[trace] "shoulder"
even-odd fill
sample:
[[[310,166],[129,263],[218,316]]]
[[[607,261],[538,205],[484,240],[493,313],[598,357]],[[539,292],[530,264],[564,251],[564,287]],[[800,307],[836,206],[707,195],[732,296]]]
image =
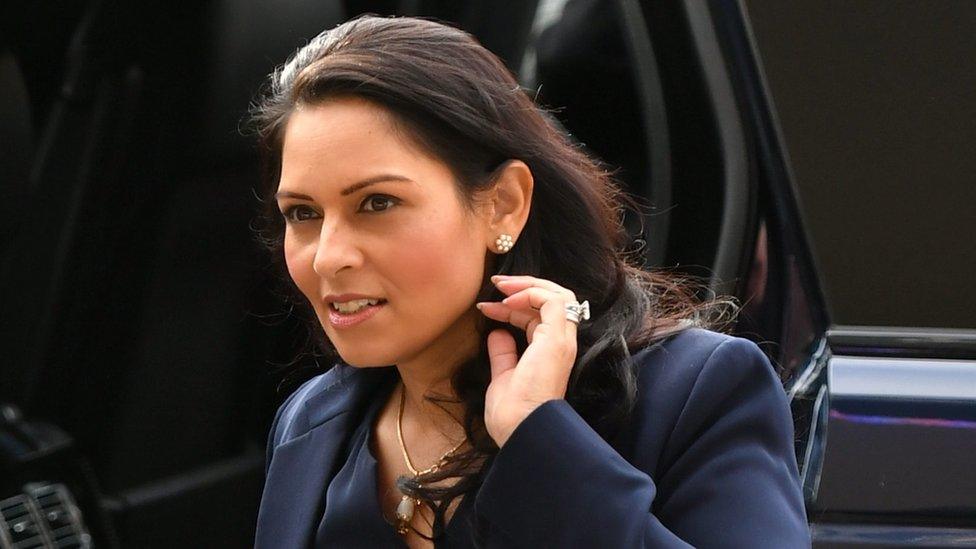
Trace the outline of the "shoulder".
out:
[[[719,422],[729,425],[741,423],[757,409],[762,409],[776,430],[792,431],[792,419],[785,391],[770,361],[755,343],[747,339],[698,328],[689,328],[632,355],[638,370],[637,402],[631,424],[631,434],[642,443],[634,441],[636,453],[651,452],[643,457],[657,461],[658,456],[668,461],[667,456],[690,445],[704,432]]]
[[[283,443],[296,437],[298,429],[307,430],[307,426],[302,426],[298,420],[298,412],[302,410],[309,395],[319,393],[336,379],[337,374],[333,368],[306,381],[296,390],[287,397],[277,409],[269,431],[266,452],[266,473],[269,466],[274,449]]]
[[[775,370],[767,357],[752,340],[695,327],[691,327],[643,349],[633,355],[640,378],[691,387],[708,377],[719,376],[731,383],[743,377],[756,377],[763,380],[776,380]]]
[[[303,383],[283,401],[277,410],[268,437],[268,462],[274,449],[282,444],[300,436],[309,431],[312,427],[306,407],[307,403],[314,399],[322,400],[325,394],[348,383],[351,377],[355,376],[358,370],[340,362],[336,364],[326,371],[309,379]]]
[[[337,364],[325,372],[309,379],[303,383],[282,402],[277,411],[272,426],[271,433],[274,447],[293,438],[307,430],[307,426],[302,424],[298,417],[303,408],[306,401],[312,396],[321,393],[342,379],[340,369]]]
[[[394,367],[358,368],[339,361],[329,370],[306,381],[287,398],[278,408],[271,429],[268,442],[269,456],[274,448],[306,433],[313,428],[334,417],[350,411],[358,411],[369,402],[373,390],[384,382],[395,380],[395,371]]]

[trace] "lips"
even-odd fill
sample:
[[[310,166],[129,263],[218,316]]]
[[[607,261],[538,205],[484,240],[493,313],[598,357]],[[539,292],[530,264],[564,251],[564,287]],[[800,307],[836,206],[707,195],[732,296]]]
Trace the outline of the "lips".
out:
[[[387,301],[374,295],[353,293],[344,293],[340,294],[327,294],[321,300],[328,308],[329,323],[336,328],[347,328],[364,322],[380,311]]]

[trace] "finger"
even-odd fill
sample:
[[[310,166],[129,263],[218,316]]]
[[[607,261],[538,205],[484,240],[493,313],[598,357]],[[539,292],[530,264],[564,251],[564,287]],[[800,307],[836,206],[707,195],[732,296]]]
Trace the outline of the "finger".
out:
[[[533,318],[530,320],[525,329],[526,333],[527,341],[530,345],[533,341],[536,330],[541,323],[541,320],[538,315],[533,315]]]
[[[539,320],[538,312],[533,310],[522,310],[514,309],[500,302],[479,302],[476,307],[486,316],[494,320],[510,324],[527,332],[528,334],[530,322]]]
[[[528,287],[512,294],[503,299],[501,303],[513,309],[531,309],[540,310],[543,305],[549,301],[558,301],[565,304],[568,300],[566,296],[548,289],[537,287]]]
[[[575,300],[575,294],[570,290],[550,280],[524,275],[517,276],[501,275],[496,275],[490,278],[502,292],[507,294],[515,292],[528,287],[537,287],[547,289],[562,295],[569,300]]]
[[[553,335],[560,334],[564,335],[562,343],[575,356],[576,351],[577,331],[578,327],[576,322],[571,321],[567,319],[566,301],[559,297],[548,300],[541,304],[539,313],[541,321],[540,328],[545,327],[551,327]]]
[[[566,307],[567,301],[563,295],[538,287],[529,287],[505,298],[501,303],[513,309],[538,309],[542,323],[552,326],[554,334],[559,333],[563,334],[574,341],[577,335],[578,324],[567,319]],[[549,314],[543,314],[543,310],[547,310]]]
[[[490,365],[491,377],[494,379],[516,366],[518,361],[516,342],[512,335],[505,330],[498,329],[490,332],[487,339],[487,343]]]
[[[575,340],[577,333],[577,324],[568,320],[566,316],[566,301],[564,296],[543,288],[535,287],[529,287],[505,298],[501,303],[511,308],[527,310],[538,308],[541,324],[550,326],[552,330],[552,335],[562,334],[575,345]],[[538,330],[538,326],[533,328],[534,332]]]
[[[505,295],[510,295],[516,292],[532,286],[531,281],[525,280],[514,280],[505,279],[494,281],[495,286]]]
[[[567,342],[562,334],[553,335],[557,331],[547,324],[539,324],[534,333],[534,342],[527,346],[519,361],[526,365],[534,365],[525,371],[525,377],[530,378],[533,384],[541,384],[546,386],[559,385],[563,393],[559,394],[565,394],[566,384],[576,360],[576,352],[575,339]],[[521,375],[520,370],[515,373]]]

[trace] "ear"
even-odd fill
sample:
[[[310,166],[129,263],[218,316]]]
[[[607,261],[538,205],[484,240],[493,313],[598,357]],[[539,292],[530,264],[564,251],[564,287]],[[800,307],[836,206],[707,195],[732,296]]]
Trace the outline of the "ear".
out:
[[[528,166],[522,160],[509,160],[502,166],[495,183],[488,196],[487,207],[488,238],[487,243],[490,249],[497,253],[495,239],[501,234],[511,235],[512,239],[517,242],[519,236],[527,221],[531,206],[534,184],[533,176]]]

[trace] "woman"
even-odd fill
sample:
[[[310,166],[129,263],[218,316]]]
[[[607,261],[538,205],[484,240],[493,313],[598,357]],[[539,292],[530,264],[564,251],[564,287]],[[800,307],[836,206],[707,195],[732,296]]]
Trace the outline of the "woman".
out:
[[[722,302],[697,303],[682,281],[628,265],[617,190],[605,171],[570,142],[525,95],[500,61],[462,31],[426,20],[362,17],[319,35],[276,72],[256,117],[269,162],[269,204],[277,210],[270,240],[314,319],[322,348],[336,353],[337,365],[303,384],[279,409],[270,434],[266,485],[257,524],[258,547],[685,547],[797,547],[809,544],[792,443],[792,423],[785,395],[767,359],[753,343],[705,329]]]

